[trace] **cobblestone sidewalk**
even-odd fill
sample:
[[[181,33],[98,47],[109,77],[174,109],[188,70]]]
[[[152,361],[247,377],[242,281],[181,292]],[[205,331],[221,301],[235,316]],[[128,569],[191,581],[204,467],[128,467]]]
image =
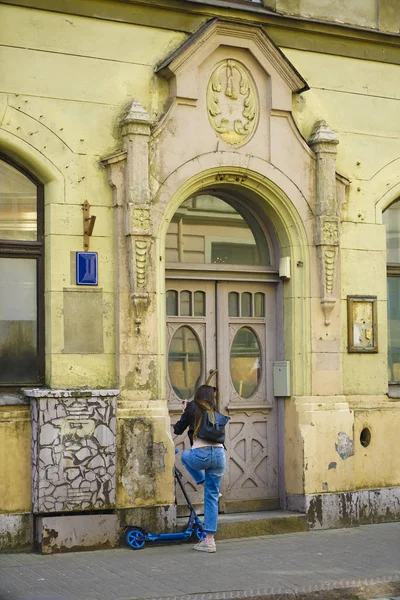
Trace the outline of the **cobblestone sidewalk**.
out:
[[[127,548],[112,550],[45,556],[30,554],[0,555],[0,600],[135,600],[139,599],[220,600],[231,598],[318,600],[366,598],[391,598],[400,596],[400,523],[391,523],[357,528],[281,535],[222,541],[217,544],[217,554],[195,553],[189,544],[161,546],[150,546],[138,551]]]

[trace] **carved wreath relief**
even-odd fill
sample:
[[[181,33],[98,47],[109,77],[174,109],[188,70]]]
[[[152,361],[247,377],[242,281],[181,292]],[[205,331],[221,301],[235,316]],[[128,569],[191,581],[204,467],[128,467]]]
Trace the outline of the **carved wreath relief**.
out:
[[[257,91],[250,73],[245,66],[231,58],[219,64],[214,70],[209,81],[207,91],[207,111],[211,125],[219,138],[231,145],[237,145],[246,142],[254,132],[257,124],[259,112]]]

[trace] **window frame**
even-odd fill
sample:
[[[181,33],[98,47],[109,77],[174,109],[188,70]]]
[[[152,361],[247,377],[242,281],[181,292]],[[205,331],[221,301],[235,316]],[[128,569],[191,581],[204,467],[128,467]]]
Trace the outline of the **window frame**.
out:
[[[393,278],[400,279],[400,262],[388,262],[386,258],[386,277],[387,291],[388,289],[388,282],[389,278]],[[388,396],[394,398],[400,398],[400,380],[393,380],[388,377]],[[389,367],[389,337],[390,339],[389,330],[389,294],[387,297],[387,363]],[[382,216],[392,208],[395,204],[400,203],[400,197],[398,197],[387,206],[382,213]],[[388,233],[386,227],[386,250],[388,253]],[[385,220],[383,221],[385,225],[386,226]]]
[[[0,160],[8,164],[20,172],[31,181],[36,186],[37,192],[37,241],[7,240],[0,239],[0,258],[30,258],[36,260],[36,283],[37,327],[37,345],[38,377],[36,381],[20,384],[0,383],[0,393],[8,390],[13,391],[30,385],[41,386],[45,384],[45,317],[44,294],[44,284],[45,268],[44,261],[45,257],[44,246],[44,186],[42,182],[23,166],[2,152],[0,152]]]

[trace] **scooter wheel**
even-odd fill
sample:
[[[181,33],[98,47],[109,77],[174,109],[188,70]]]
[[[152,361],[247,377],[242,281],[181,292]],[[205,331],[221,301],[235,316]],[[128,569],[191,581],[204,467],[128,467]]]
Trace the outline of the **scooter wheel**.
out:
[[[200,525],[196,525],[193,533],[195,537],[199,540],[200,540],[204,539],[205,535],[206,535],[203,529]]]
[[[125,541],[127,545],[134,549],[139,549],[143,548],[146,542],[146,535],[145,531],[137,527],[133,527],[128,529],[125,535]]]

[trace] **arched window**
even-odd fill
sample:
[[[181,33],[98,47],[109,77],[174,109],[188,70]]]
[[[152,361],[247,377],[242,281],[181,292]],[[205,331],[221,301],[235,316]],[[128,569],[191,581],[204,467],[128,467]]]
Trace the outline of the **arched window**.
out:
[[[44,268],[43,217],[44,210],[43,199],[43,185],[30,173],[3,154],[0,154],[0,384],[0,388],[43,383],[44,379],[44,304],[43,281]]]
[[[167,233],[166,246],[166,258],[167,264],[176,263],[182,263],[220,265],[229,265],[258,267],[270,265],[270,252],[265,238],[265,234],[255,216],[248,211],[240,201],[231,197],[223,198],[208,194],[198,194],[183,202],[176,212],[171,222]]]
[[[389,382],[398,384],[400,381],[400,198],[388,208],[383,215],[383,222],[386,226],[387,264],[387,286],[388,308],[388,360]]]

